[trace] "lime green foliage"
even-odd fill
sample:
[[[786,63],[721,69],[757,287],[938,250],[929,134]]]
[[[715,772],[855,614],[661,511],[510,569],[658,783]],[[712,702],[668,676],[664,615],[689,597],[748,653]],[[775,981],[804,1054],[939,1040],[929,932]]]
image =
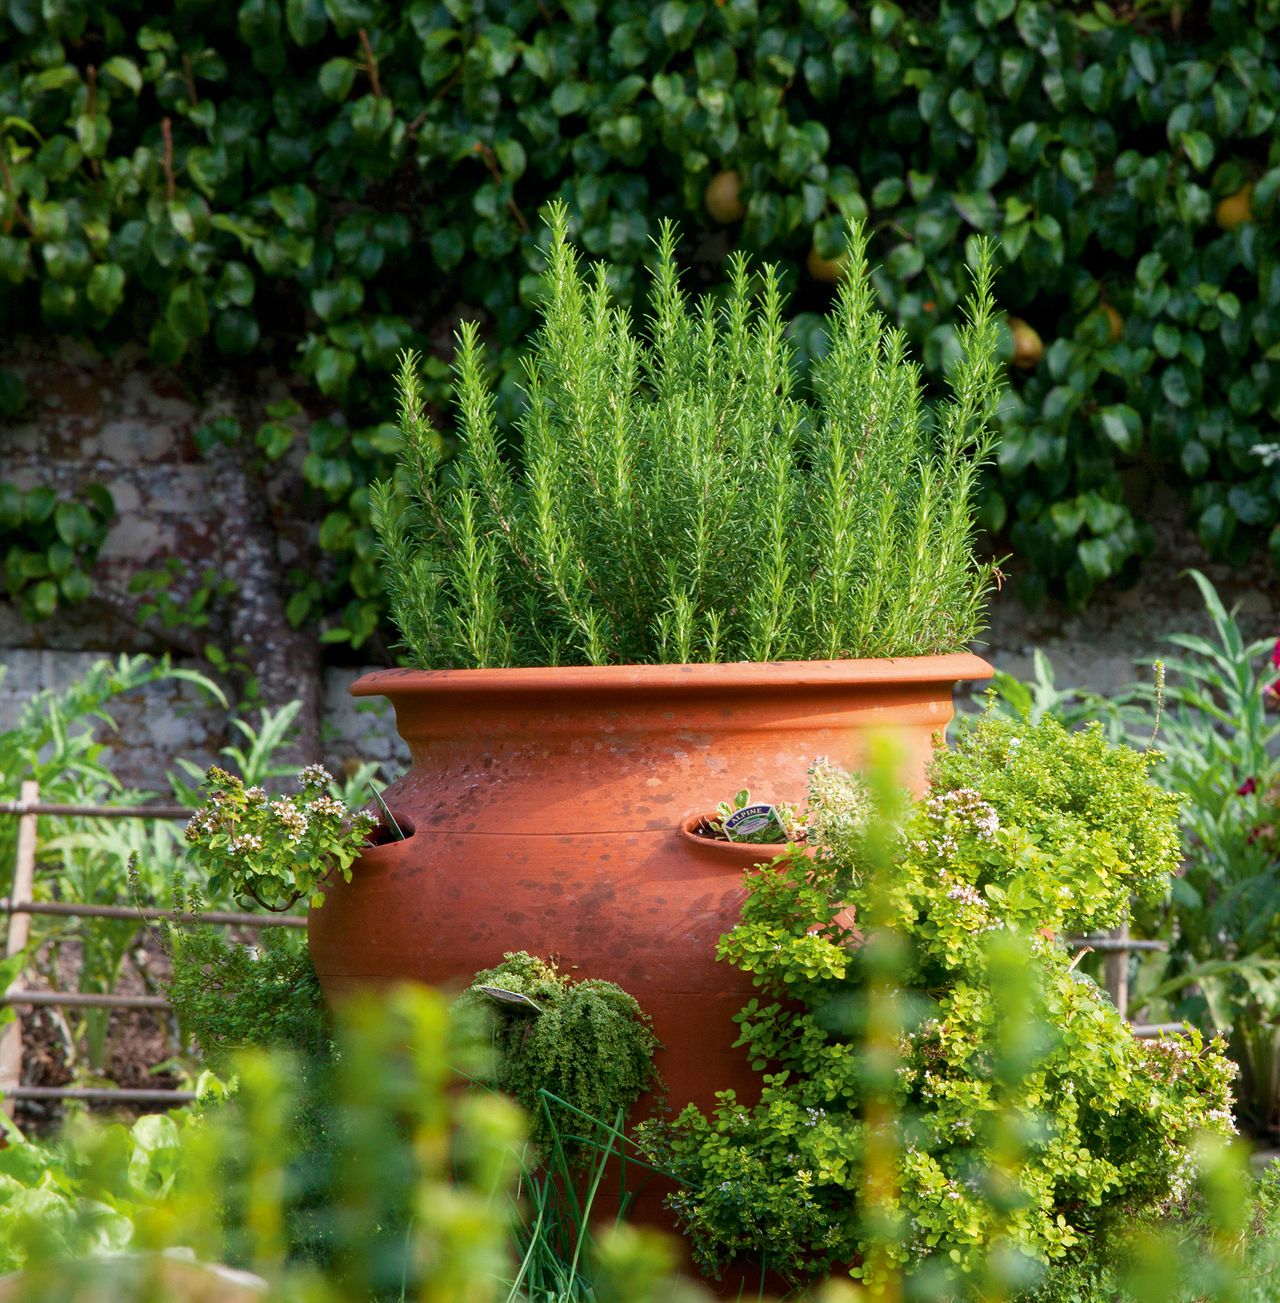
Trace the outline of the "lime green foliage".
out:
[[[350,813],[345,803],[326,793],[333,777],[320,765],[308,765],[299,772],[296,793],[272,799],[260,784],[246,788],[242,780],[215,765],[206,773],[207,804],[194,814],[185,832],[192,862],[205,874],[210,893],[247,896],[265,909],[281,913],[305,897],[314,908],[323,904],[325,880],[334,872],[350,882],[351,867],[378,821],[368,812]]]
[[[523,1130],[516,1108],[494,1094],[445,1091],[450,1074],[450,1019],[443,999],[429,991],[406,990],[353,1001],[343,1010],[328,1121],[334,1151],[323,1219],[328,1238],[324,1272],[295,1259],[296,1205],[308,1194],[297,1164],[315,1138],[300,1122],[295,1097],[305,1086],[290,1055],[257,1051],[236,1058],[237,1085],[229,1100],[204,1107],[182,1127],[165,1118],[146,1119],[138,1126],[161,1132],[166,1142],[160,1176],[138,1187],[148,1168],[117,1157],[106,1175],[133,1181],[128,1221],[113,1239],[86,1243],[89,1228],[106,1213],[82,1199],[60,1226],[44,1221],[30,1191],[14,1220],[14,1240],[55,1276],[54,1258],[127,1247],[146,1251],[186,1245],[201,1261],[222,1261],[249,1268],[269,1278],[269,1298],[320,1303],[424,1297],[487,1300],[497,1291],[491,1285],[509,1271],[506,1218],[501,1212]],[[104,1142],[91,1136],[75,1139],[76,1162],[92,1167]],[[0,1154],[0,1165],[22,1163],[26,1145]],[[148,1300],[165,1296],[141,1291],[128,1297]],[[50,1288],[38,1299],[68,1298]],[[55,1234],[71,1228],[62,1245]]]
[[[1113,923],[1130,891],[1153,891],[1175,862],[1175,807],[1147,779],[1148,758],[1116,752],[1091,733],[1072,737],[1056,726],[985,720],[936,762],[932,793],[899,816],[887,839],[880,816],[852,818],[839,841],[812,860],[796,852],[778,868],[754,873],[740,923],[721,940],[720,957],[752,975],[763,993],[740,1013],[741,1043],[764,1077],[761,1104],[748,1108],[729,1094],[709,1117],[689,1107],[668,1134],[650,1128],[648,1139],[686,1186],[671,1201],[703,1264],[760,1257],[797,1278],[866,1258],[872,1275],[956,1270],[976,1282],[998,1257],[1012,1253],[1025,1285],[1045,1271],[1099,1259],[1111,1234],[1183,1197],[1192,1167],[1191,1144],[1199,1130],[1230,1132],[1230,1064],[1196,1033],[1167,1042],[1138,1042],[1097,987],[1077,971],[1052,934],[1085,922]],[[865,1194],[871,1104],[893,1115],[890,1159],[878,1131],[880,1223],[852,1216]],[[892,988],[880,993],[899,1029],[885,1042],[857,1047],[884,1018],[872,998],[872,957],[893,952]],[[851,906],[867,938],[832,920]]]
[[[194,1109],[142,1120],[131,1130],[80,1123],[47,1147],[21,1140],[0,1153],[0,1270],[25,1264],[20,1303],[172,1303],[180,1292],[156,1255],[167,1250],[252,1271],[266,1279],[263,1297],[278,1303],[513,1303],[522,1297],[600,1303],[667,1303],[688,1290],[671,1276],[674,1250],[654,1233],[623,1226],[606,1233],[578,1218],[577,1249],[556,1267],[548,1236],[549,1203],[538,1201],[533,1243],[513,1252],[514,1221],[532,1215],[523,1186],[534,1174],[520,1167],[526,1132],[517,1106],[491,1091],[452,1089],[458,1032],[440,995],[420,988],[399,988],[354,998],[338,1013],[335,1053],[324,1108],[302,1118],[295,1103],[314,1084],[294,1055],[258,1051],[239,1054],[231,1087],[205,1076],[205,1096]],[[309,1160],[322,1126],[330,1158],[321,1172]],[[322,1245],[298,1237],[319,1228]]]
[[[473,1009],[486,1007],[492,1011],[495,1056],[491,1083],[520,1101],[530,1115],[532,1140],[546,1155],[559,1146],[571,1160],[589,1161],[593,1154],[569,1137],[584,1124],[560,1108],[557,1100],[591,1119],[611,1122],[621,1108],[624,1115],[643,1093],[660,1085],[653,1063],[654,1052],[660,1047],[649,1020],[635,1000],[614,983],[593,979],[576,981],[541,960],[521,952],[505,954],[503,964],[477,974],[459,1005]],[[476,988],[487,986],[529,997],[539,1009],[493,1001]]]
[[[989,713],[965,730],[958,745],[937,754],[930,774],[937,791],[931,805],[942,818],[939,827],[944,837],[968,817],[964,791],[977,788],[1003,827],[1023,830],[1023,843],[1002,848],[1000,862],[1016,875],[1019,893],[1002,900],[1001,909],[1021,924],[1064,932],[1111,928],[1126,917],[1130,895],[1149,902],[1163,898],[1182,858],[1177,823],[1180,797],[1160,789],[1150,777],[1160,755],[1109,743],[1099,722],[1072,733],[1050,716],[1033,725]],[[981,885],[1000,881],[1001,868],[994,866]]]
[[[327,1051],[331,1032],[318,981],[308,951],[305,935],[288,928],[262,929],[254,947],[226,941],[217,929],[207,925],[184,926],[169,924],[164,930],[173,970],[166,989],[184,1035],[195,1039],[206,1062],[218,1072],[227,1072],[233,1052],[249,1047],[290,1049],[312,1058]]]
[[[585,276],[568,241],[569,212],[553,208],[541,324],[525,369],[526,408],[516,423],[523,450],[519,465],[506,461],[476,327],[464,324],[457,358],[459,450],[443,471],[440,437],[430,424],[415,359],[406,358],[399,373],[405,504],[388,481],[374,490],[374,516],[385,546],[392,607],[409,653],[423,667],[803,659],[920,654],[960,649],[981,629],[992,567],[972,557],[977,470],[993,448],[989,425],[999,391],[989,256],[981,253],[948,399],[930,426],[923,411],[918,369],[905,359],[905,338],[875,312],[862,232],[851,235],[851,266],[830,322],[830,351],[815,368],[813,401],[795,395],[777,269],[765,268],[756,286],[742,257],[731,258],[729,295],[691,306],[679,288],[673,229],[663,227],[646,338],[615,303],[605,267]]]

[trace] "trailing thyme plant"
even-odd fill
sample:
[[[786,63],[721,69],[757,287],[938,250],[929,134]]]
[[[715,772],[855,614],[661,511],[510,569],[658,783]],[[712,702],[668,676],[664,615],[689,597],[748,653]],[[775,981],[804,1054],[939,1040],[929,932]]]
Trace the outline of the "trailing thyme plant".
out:
[[[605,267],[584,273],[568,240],[568,211],[552,207],[540,324],[524,366],[525,409],[512,438],[498,427],[477,326],[464,323],[455,360],[458,451],[447,463],[429,417],[416,357],[404,356],[398,378],[403,447],[399,480],[374,486],[373,511],[385,554],[392,608],[410,656],[424,668],[840,658],[940,653],[961,648],[980,632],[993,566],[974,560],[974,495],[981,467],[993,449],[991,422],[1000,387],[990,251],[981,253],[946,399],[929,411],[904,337],[876,312],[862,228],[850,232],[849,265],[830,323],[828,352],[814,367],[811,397],[796,393],[778,272],[768,265],[756,277],[739,254],[731,257],[728,294],[692,305],[678,286],[674,228],[663,226],[644,333],[612,301]]]
[[[545,1159],[562,1158],[573,1164],[591,1160],[596,1154],[568,1134],[581,1130],[581,1116],[604,1121],[631,1108],[644,1092],[661,1085],[652,1060],[659,1045],[650,1021],[633,997],[611,982],[592,979],[574,981],[553,966],[524,952],[506,953],[502,963],[477,975],[458,1003],[463,1010],[483,1005],[493,1016],[494,1058],[492,1084],[514,1097],[529,1112],[531,1140]],[[564,1104],[572,1113],[552,1116]]]

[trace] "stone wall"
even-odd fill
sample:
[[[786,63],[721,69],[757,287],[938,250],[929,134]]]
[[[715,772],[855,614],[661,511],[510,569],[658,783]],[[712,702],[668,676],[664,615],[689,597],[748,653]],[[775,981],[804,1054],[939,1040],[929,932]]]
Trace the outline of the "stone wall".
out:
[[[219,747],[241,739],[227,729],[227,712],[192,684],[176,680],[152,684],[118,700],[110,709],[116,727],[99,726],[97,737],[107,745],[112,770],[125,785],[164,792],[169,788],[164,776],[181,756],[204,768],[216,759]],[[346,690],[361,671],[343,668],[325,671],[325,760],[336,774],[364,760],[380,764],[383,782],[391,780],[407,763],[408,751],[395,732],[393,713],[386,702],[353,699]],[[7,670],[0,680],[0,731],[13,727],[32,694],[48,689],[58,692],[83,674],[104,654],[100,652],[0,647],[0,663]],[[242,716],[252,726],[259,720],[252,710]]]

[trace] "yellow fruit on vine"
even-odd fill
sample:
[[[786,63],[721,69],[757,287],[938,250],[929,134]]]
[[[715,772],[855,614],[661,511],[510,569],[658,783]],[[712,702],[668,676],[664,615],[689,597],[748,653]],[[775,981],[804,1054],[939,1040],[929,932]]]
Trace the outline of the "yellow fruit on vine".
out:
[[[740,221],[745,215],[746,210],[741,199],[741,176],[736,170],[722,170],[714,176],[708,184],[704,193],[704,201],[707,211],[715,221],[725,224]]]
[[[1219,201],[1215,211],[1215,219],[1218,226],[1225,231],[1233,230],[1245,223],[1255,219],[1251,206],[1251,199],[1253,187],[1251,183],[1246,183],[1237,191]]]
[[[1041,337],[1031,325],[1021,318],[1009,317],[1007,323],[1013,336],[1014,346],[1013,365],[1025,370],[1033,369],[1043,357],[1044,347]]]
[[[1103,302],[1100,308],[1108,323],[1110,339],[1114,342],[1120,341],[1124,334],[1124,319],[1117,309],[1109,303]]]
[[[809,273],[815,280],[831,283],[838,281],[847,271],[848,261],[846,255],[842,254],[833,259],[825,258],[815,246],[810,249],[806,263]]]

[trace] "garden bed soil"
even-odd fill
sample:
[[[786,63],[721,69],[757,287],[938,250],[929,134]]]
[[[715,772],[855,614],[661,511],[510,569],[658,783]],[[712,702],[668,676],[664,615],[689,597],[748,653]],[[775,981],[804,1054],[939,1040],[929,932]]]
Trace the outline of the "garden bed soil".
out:
[[[106,1033],[105,1079],[83,1083],[130,1089],[179,1089],[183,1083],[173,1071],[155,1072],[156,1066],[172,1059],[181,1049],[171,1015],[145,1009],[112,1009]],[[38,1087],[67,1086],[75,1076],[58,1010],[44,1007],[22,1009],[19,1018],[22,1030],[22,1085]],[[143,978],[136,963],[127,963],[116,990],[121,994],[153,994],[169,973],[169,960],[152,934],[146,934],[141,945],[150,982]],[[15,1120],[25,1134],[40,1135],[55,1132],[66,1116],[68,1105],[63,1100],[16,1100]],[[163,1111],[165,1104],[94,1102],[76,1104],[99,1118],[130,1123],[145,1113]],[[55,973],[58,989],[75,990],[78,971],[77,947],[65,945]],[[39,989],[47,984],[31,979],[31,988]]]

